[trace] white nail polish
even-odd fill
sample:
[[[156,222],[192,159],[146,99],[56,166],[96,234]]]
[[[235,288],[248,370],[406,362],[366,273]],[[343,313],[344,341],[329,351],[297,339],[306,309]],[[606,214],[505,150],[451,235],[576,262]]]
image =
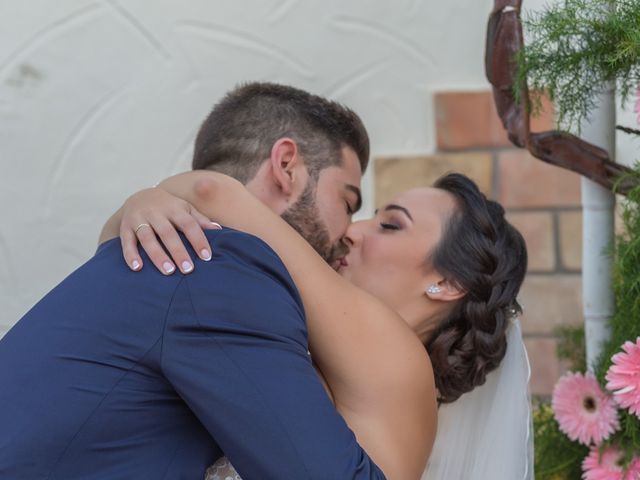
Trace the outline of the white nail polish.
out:
[[[215,222],[211,222],[211,225],[217,229],[222,229],[222,227],[219,223]]]
[[[140,264],[137,259],[132,262],[132,266],[133,270],[138,270],[140,268]]]
[[[192,271],[193,270],[193,266],[190,262],[186,261],[185,260],[182,264],[182,268],[183,272],[188,273]]]
[[[200,251],[201,255],[201,258],[206,261],[210,261],[212,257],[211,258],[211,254],[208,249],[204,249]]]
[[[166,273],[173,273],[175,269],[175,268],[171,263],[167,262],[166,261],[163,265],[163,267]]]

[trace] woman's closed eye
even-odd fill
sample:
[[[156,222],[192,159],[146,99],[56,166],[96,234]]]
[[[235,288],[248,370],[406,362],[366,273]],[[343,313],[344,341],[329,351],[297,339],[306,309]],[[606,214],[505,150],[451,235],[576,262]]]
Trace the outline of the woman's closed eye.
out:
[[[380,226],[383,230],[400,230],[400,225],[394,223],[382,222],[381,221]]]

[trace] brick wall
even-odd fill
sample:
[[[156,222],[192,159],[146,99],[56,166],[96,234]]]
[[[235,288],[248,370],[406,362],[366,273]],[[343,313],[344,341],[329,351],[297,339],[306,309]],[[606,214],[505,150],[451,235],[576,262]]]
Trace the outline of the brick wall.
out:
[[[563,369],[556,355],[556,339],[552,331],[557,325],[582,323],[581,288],[581,232],[580,179],[578,175],[541,162],[522,150],[511,147],[495,110],[490,91],[475,92],[440,92],[434,97],[436,133],[438,152],[432,155],[376,158],[375,163],[375,198],[378,205],[384,204],[397,193],[413,187],[429,185],[439,176],[450,171],[459,171],[473,178],[488,196],[500,202],[506,208],[508,219],[523,233],[529,252],[529,269],[520,296],[524,311],[522,323],[532,368],[531,388],[534,395],[548,396]],[[551,107],[547,102],[543,114],[532,122],[532,130],[537,131],[552,129]]]

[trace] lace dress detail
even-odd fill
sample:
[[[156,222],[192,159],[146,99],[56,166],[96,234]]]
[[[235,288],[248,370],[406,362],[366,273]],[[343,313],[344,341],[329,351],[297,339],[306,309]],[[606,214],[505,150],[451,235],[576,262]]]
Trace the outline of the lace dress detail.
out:
[[[210,467],[207,469],[206,473],[205,480],[242,480],[237,472],[226,457],[221,457]]]

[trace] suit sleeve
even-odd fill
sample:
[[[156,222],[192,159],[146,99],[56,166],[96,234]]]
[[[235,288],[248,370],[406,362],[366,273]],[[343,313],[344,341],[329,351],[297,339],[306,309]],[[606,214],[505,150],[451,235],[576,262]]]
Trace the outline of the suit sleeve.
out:
[[[220,233],[208,233],[215,253],[211,263],[199,263],[193,274],[184,277],[175,294],[168,312],[163,343],[162,368],[165,375],[229,458],[243,478],[278,479],[286,478],[327,480],[362,479],[383,479],[384,475],[357,442],[355,436],[335,409],[323,388],[308,355],[305,323],[300,300],[291,279],[277,256],[261,241],[248,235],[227,230]]]

